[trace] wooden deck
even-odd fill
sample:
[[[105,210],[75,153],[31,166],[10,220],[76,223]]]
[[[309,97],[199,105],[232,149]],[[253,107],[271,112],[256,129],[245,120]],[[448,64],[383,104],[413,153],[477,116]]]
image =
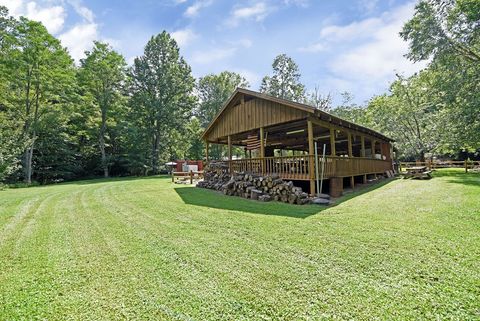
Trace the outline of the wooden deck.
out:
[[[244,172],[257,173],[265,175],[274,174],[278,174],[282,179],[299,180],[310,180],[315,177],[315,173],[311,173],[309,168],[315,168],[309,165],[315,162],[314,155],[310,156],[294,156],[258,158],[235,160],[230,161],[230,167],[233,172]],[[387,161],[360,157],[342,157],[326,156],[324,178],[327,179],[333,177],[347,177],[370,174],[380,174],[393,168],[391,161]],[[321,167],[321,158],[320,156],[318,162]]]

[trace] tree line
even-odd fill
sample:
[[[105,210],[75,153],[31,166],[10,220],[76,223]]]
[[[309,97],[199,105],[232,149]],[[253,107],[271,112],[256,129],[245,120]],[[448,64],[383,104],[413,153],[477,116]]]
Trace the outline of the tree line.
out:
[[[237,86],[248,86],[246,80],[238,74],[226,71],[216,75],[208,75],[196,81],[192,75],[190,67],[181,55],[174,39],[166,31],[154,36],[146,44],[143,54],[135,59],[132,66],[128,66],[123,56],[114,50],[106,43],[96,41],[77,66],[59,40],[49,34],[42,24],[22,17],[15,19],[9,16],[6,7],[0,8],[0,181],[14,182],[21,181],[46,183],[91,176],[132,175],[159,174],[165,161],[184,158],[203,159],[203,146],[200,137],[204,127]]]
[[[409,77],[399,75],[391,85],[389,93],[374,97],[364,106],[358,106],[347,102],[335,111],[338,115],[380,131],[396,140],[397,155],[400,159],[415,160],[422,160],[426,157],[439,156],[447,156],[456,158],[479,157],[480,147],[480,0],[424,0],[418,2],[413,16],[404,26],[399,35],[409,43],[408,58],[413,61],[429,61],[427,68]]]
[[[132,65],[128,66],[124,57],[106,43],[95,41],[91,50],[85,52],[85,57],[76,65],[66,49],[41,23],[22,17],[18,19],[11,17],[5,7],[0,8],[0,182],[46,183],[93,176],[147,175],[160,173],[166,162],[178,159],[203,159],[204,145],[200,135],[225,102],[237,87],[249,87],[247,80],[239,74],[228,71],[204,76],[197,80],[192,75],[191,68],[179,52],[179,46],[166,31],[152,37],[145,46],[143,54],[135,59]],[[298,65],[285,55],[279,55],[274,62],[272,76],[264,79],[261,90],[283,98],[297,100],[304,95],[305,90],[299,79]],[[219,145],[210,150],[212,157],[220,158],[227,152]],[[285,66],[287,71],[280,74]]]
[[[23,17],[16,19],[10,17],[5,6],[0,8],[0,182],[34,182],[46,183],[93,176],[144,175],[160,173],[165,162],[178,159],[202,159],[204,146],[201,137],[203,131],[224,103],[237,87],[249,87],[247,80],[239,74],[227,71],[194,79],[189,65],[181,55],[174,39],[166,31],[151,37],[140,56],[129,67],[124,57],[106,43],[96,41],[77,66],[59,40],[50,34],[42,24]],[[462,151],[475,152],[480,148],[480,53],[480,4],[472,0],[424,0],[417,4],[414,16],[404,26],[401,35],[410,45],[409,58],[414,61],[430,60],[427,68],[408,78],[398,75],[387,94],[374,97],[364,105],[353,104],[351,94],[342,93],[343,102],[338,106],[332,107],[332,94],[324,95],[316,88],[308,93],[300,80],[301,75],[297,64],[284,53],[276,57],[272,65],[272,74],[263,78],[259,91],[282,98],[302,102],[380,131],[395,139],[399,159],[420,159],[426,155],[455,155]],[[222,146],[214,146],[210,152],[217,159],[226,153]]]

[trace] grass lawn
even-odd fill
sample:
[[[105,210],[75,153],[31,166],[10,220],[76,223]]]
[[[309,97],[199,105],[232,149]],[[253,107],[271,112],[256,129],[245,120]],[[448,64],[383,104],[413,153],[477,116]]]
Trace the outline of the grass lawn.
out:
[[[98,320],[105,319],[227,320],[358,319],[450,319],[461,320],[480,319],[480,174],[466,174],[459,170],[442,170],[430,181],[393,179],[360,195],[351,195],[336,206],[328,208],[257,202],[218,194],[211,191],[173,184],[166,178],[93,180],[41,187],[0,191],[0,319]]]

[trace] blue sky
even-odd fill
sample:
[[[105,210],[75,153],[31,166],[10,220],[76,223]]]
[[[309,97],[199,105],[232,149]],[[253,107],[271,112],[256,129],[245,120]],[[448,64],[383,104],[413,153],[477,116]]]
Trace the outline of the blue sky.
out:
[[[243,75],[250,83],[252,89],[257,90],[263,76],[271,72],[271,64],[276,54],[285,53],[293,58],[299,65],[303,82],[310,91],[316,86],[324,93],[330,93],[338,98],[341,91],[350,91],[359,104],[375,95],[385,92],[397,72],[408,76],[421,69],[426,64],[414,64],[403,57],[407,50],[407,45],[397,36],[402,26],[413,14],[414,1],[391,0],[330,0],[265,0],[261,1],[179,0],[98,1],[84,0],[0,0],[0,4],[6,5],[14,16],[25,15],[34,20],[42,21],[51,33],[58,37],[77,61],[96,39],[107,41],[131,63],[135,56],[141,55],[145,44],[151,36],[165,30],[171,33],[180,45],[182,54],[191,66],[195,77],[227,70],[235,71]]]

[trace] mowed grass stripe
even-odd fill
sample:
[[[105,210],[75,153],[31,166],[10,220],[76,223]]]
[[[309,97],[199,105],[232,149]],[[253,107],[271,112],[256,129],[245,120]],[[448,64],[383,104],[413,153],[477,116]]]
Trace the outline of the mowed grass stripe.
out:
[[[11,216],[19,211],[21,204],[37,198],[45,201],[33,220],[28,220],[17,226],[14,231],[24,231],[17,240],[6,234],[8,254],[0,253],[2,259],[18,254],[7,270],[0,271],[0,313],[12,319],[30,318],[61,319],[165,319],[188,320],[261,319],[392,319],[471,319],[478,315],[479,287],[479,237],[480,183],[478,174],[464,174],[459,171],[441,171],[430,181],[396,180],[352,198],[348,196],[339,205],[325,209],[310,206],[300,207],[274,203],[265,204],[222,195],[210,191],[170,184],[168,178],[122,179],[89,181],[37,188],[0,192],[9,205],[0,209],[3,216]]]

